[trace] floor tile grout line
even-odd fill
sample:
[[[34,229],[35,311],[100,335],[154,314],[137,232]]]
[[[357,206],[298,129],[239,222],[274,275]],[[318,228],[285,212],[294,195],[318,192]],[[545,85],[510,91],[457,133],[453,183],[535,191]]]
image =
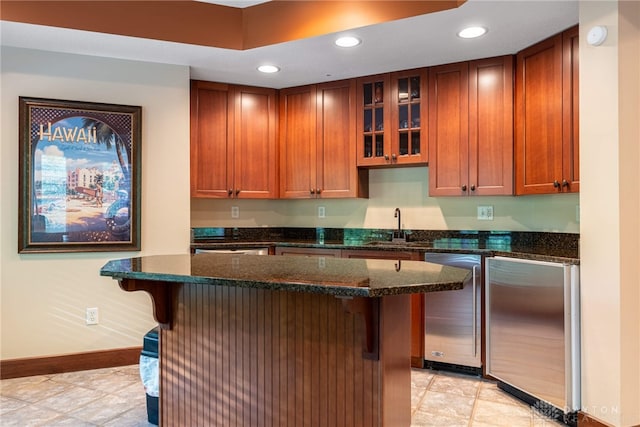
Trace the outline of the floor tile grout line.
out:
[[[479,398],[480,393],[482,386],[482,382],[479,382],[477,387],[471,412],[468,423],[468,427],[472,427],[474,420],[475,416],[476,408]]]
[[[432,372],[430,372],[431,376],[428,383],[424,388],[424,392],[421,397],[414,410],[412,411],[411,418],[413,418],[415,414],[421,406],[428,392],[431,385],[434,381],[435,380],[436,374]]]

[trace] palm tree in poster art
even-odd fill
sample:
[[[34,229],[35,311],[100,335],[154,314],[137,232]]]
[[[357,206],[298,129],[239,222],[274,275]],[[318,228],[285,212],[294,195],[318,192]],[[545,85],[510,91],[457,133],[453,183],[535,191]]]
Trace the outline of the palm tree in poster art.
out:
[[[90,118],[85,117],[83,120],[83,126],[86,128],[95,127],[96,129],[97,142],[105,145],[108,150],[114,147],[116,152],[117,158],[123,174],[125,188],[130,188],[131,178],[130,162],[129,153],[130,151],[126,144],[111,127],[103,122]]]
[[[113,235],[121,239],[130,236],[130,228],[131,214],[130,207],[131,173],[130,164],[131,160],[129,155],[130,151],[129,147],[110,126],[101,121],[86,117],[82,119],[84,128],[96,127],[96,139],[99,144],[105,144],[107,151],[114,147],[123,176],[123,186],[127,191],[121,189],[117,191],[117,197],[115,201],[110,204],[105,213],[105,218],[107,227]],[[126,212],[126,216],[121,216],[124,209]]]

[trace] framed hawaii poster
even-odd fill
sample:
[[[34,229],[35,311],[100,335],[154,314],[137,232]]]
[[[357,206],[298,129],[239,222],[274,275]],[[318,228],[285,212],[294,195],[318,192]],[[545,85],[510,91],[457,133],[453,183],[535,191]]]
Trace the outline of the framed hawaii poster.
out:
[[[108,251],[140,251],[140,183],[141,107],[109,104],[19,97],[19,222],[18,253]]]

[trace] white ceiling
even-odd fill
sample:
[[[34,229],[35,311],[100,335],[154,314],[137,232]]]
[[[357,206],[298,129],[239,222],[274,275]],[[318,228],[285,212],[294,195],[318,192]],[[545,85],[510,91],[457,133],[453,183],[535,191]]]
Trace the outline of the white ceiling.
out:
[[[525,47],[578,23],[578,0],[502,0],[470,0],[459,8],[346,31],[362,39],[363,43],[355,49],[338,48],[332,43],[338,34],[333,34],[241,51],[184,44],[2,21],[0,37],[3,46],[8,46],[190,66],[191,78],[204,80],[280,88],[453,62],[515,53]],[[457,30],[470,24],[486,26],[489,30],[481,39],[465,40],[456,37]],[[263,63],[271,63],[281,67],[281,73],[265,75],[256,71],[256,67]],[[239,2],[210,1],[216,3],[234,4]]]

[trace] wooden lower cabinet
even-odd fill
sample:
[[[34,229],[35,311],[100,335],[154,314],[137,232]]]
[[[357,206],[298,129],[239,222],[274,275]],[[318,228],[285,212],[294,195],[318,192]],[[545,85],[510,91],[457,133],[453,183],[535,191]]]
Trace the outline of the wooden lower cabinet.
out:
[[[371,320],[377,324],[377,357],[366,357],[363,351],[365,320],[344,300],[331,295],[188,283],[172,287],[173,318],[170,328],[160,329],[160,426],[368,426],[409,426],[411,419],[411,372],[405,362],[409,344],[409,331],[395,326],[408,322],[409,295],[396,295],[374,298],[376,315]],[[171,283],[153,282],[152,286],[171,289]],[[368,299],[355,297],[352,304],[366,303]]]
[[[287,255],[310,256],[314,256],[333,257],[337,258],[341,257],[341,249],[317,248],[293,247],[285,247],[279,246],[275,248],[275,255]]]
[[[422,368],[424,363],[424,294],[413,294],[410,296],[411,352],[411,366],[414,367]],[[365,250],[342,250],[342,258],[393,259],[400,261],[405,260],[422,261],[423,257],[420,252],[416,252]]]
[[[401,260],[422,261],[423,257],[420,252],[404,251],[389,251],[373,250],[316,248],[292,247],[275,247],[275,255],[294,255],[328,257],[357,258],[362,259],[385,259],[403,261]],[[424,294],[410,294],[411,354],[411,366],[422,368],[424,361]]]

